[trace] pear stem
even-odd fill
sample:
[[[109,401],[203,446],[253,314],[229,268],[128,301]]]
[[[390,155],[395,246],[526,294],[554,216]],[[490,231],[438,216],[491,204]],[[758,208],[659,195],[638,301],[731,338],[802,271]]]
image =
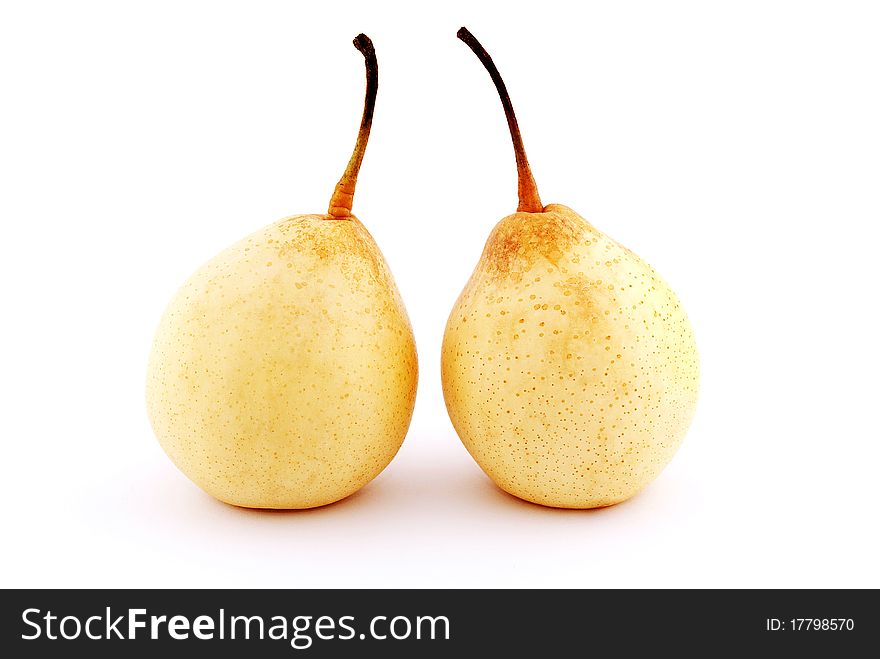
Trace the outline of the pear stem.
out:
[[[457,37],[465,43],[475,54],[489,73],[501,100],[507,120],[514,148],[517,166],[518,178],[518,191],[519,199],[518,212],[526,212],[539,213],[543,211],[543,206],[540,199],[536,183],[529,165],[518,124],[506,86],[497,68],[488,53],[474,36],[465,27],[461,27],[457,33]]]
[[[362,53],[365,59],[366,77],[366,88],[364,110],[355,146],[350,160],[340,180],[336,186],[329,204],[328,219],[345,219],[350,217],[357,178],[365,152],[370,133],[378,87],[378,66],[373,44],[369,37],[362,33],[353,40],[354,46]]]

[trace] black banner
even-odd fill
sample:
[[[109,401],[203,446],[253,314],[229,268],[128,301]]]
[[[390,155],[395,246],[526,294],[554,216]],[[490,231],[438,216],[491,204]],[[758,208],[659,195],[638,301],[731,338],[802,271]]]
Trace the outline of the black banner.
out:
[[[148,656],[193,657],[193,652],[218,653],[222,656],[311,657],[349,656],[378,653],[390,657],[445,657],[456,651],[485,649],[495,656],[524,656],[566,651],[582,656],[613,649],[617,656],[631,656],[636,650],[667,653],[690,649],[712,657],[719,649],[823,653],[833,656],[873,647],[880,613],[876,591],[862,590],[433,590],[2,590],[0,650],[8,657],[58,657],[81,652],[90,657]]]

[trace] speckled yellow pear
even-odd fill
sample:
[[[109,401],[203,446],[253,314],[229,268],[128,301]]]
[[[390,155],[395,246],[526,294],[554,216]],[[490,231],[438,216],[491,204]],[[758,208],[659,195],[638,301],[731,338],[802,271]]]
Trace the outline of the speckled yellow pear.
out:
[[[149,417],[161,445],[176,465],[206,492],[225,502],[244,507],[298,509],[328,504],[352,494],[380,473],[397,452],[408,430],[417,389],[417,358],[410,322],[386,262],[369,233],[351,211],[355,183],[368,139],[378,83],[377,63],[371,41],[363,34],[353,41],[366,60],[367,90],[363,119],[352,158],[332,197],[328,213],[288,217],[262,229],[222,252],[196,272],[171,301],[157,331],[148,366],[147,397]]]
[[[507,91],[489,55],[464,27],[458,34],[487,67],[502,99],[514,144],[519,176],[519,211],[502,219],[490,235],[476,269],[454,307],[448,321],[442,347],[443,392],[452,423],[470,454],[501,489],[526,500],[553,507],[590,508],[612,505],[633,496],[653,480],[674,455],[690,424],[698,395],[699,361],[691,326],[675,293],[645,261],[591,225],[571,209],[558,204],[542,205],[530,170]]]

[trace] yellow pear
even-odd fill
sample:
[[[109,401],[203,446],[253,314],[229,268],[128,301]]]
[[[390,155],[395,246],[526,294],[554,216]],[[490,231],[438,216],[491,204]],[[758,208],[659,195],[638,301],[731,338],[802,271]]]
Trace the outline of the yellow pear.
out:
[[[417,358],[412,330],[394,280],[376,243],[351,210],[356,181],[368,139],[378,83],[377,61],[371,41],[362,33],[353,42],[365,57],[367,76],[366,107],[352,158],[331,199],[329,213],[288,217],[265,227],[219,254],[199,269],[176,294],[164,314],[154,340],[148,368],[147,399],[149,416],[160,444],[180,470],[211,495],[227,503],[256,508],[306,508],[328,504],[352,494],[378,475],[396,454],[406,434],[412,414],[417,386]]]
[[[464,27],[457,33],[487,68],[501,97],[513,140],[519,175],[519,211],[502,219],[489,236],[478,265],[451,312],[444,335],[441,367],[444,397],[452,423],[468,451],[499,488],[525,500],[553,507],[590,508],[612,505],[633,496],[653,480],[674,455],[690,423],[698,396],[699,362],[692,329],[677,296],[645,261],[601,232],[567,206],[541,204],[507,91],[489,55]]]

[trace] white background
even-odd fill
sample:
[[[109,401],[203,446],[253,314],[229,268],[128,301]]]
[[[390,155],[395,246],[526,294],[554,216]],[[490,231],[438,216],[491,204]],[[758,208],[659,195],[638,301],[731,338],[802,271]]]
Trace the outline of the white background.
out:
[[[2,518],[2,586],[220,586],[878,587],[878,269],[880,186],[880,12],[869,2],[478,3],[446,1],[430,9],[412,3],[172,2],[4,3],[0,13],[0,204]],[[323,211],[352,149],[363,101],[363,63],[350,41],[361,30],[374,38],[380,63],[380,91],[373,130],[354,207],[385,253],[409,309],[420,353],[421,379],[413,423],[400,454],[374,482],[342,503],[306,512],[261,512],[231,508],[206,496],[175,469],[151,434],[143,399],[146,357],[158,318],[174,291],[198,265],[248,233],[289,214]],[[446,318],[494,223],[516,207],[514,160],[500,104],[486,72],[454,33],[464,23],[493,54],[512,95],[543,201],[565,203],[652,263],[679,293],[695,328],[703,363],[701,399],[692,429],[678,455],[653,485],[628,503],[598,511],[558,511],[524,503],[495,489],[461,446],[445,413],[439,379],[439,347]]]

